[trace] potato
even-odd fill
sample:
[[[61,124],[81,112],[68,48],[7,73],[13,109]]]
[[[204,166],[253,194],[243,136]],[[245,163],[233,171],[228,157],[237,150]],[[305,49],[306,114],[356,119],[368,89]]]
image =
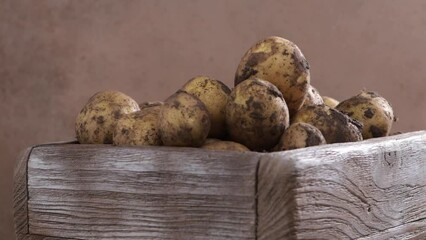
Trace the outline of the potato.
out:
[[[181,89],[182,90],[196,97],[202,101],[206,107],[210,115],[211,124],[211,128],[208,137],[213,138],[224,138],[226,134],[225,111],[225,107],[228,101],[231,90],[222,82],[211,78],[206,76],[198,76],[188,81]]]
[[[308,90],[305,99],[303,103],[303,106],[312,105],[323,105],[324,103],[323,99],[322,98],[317,89],[312,86],[313,85],[308,85]]]
[[[350,117],[360,122],[364,125],[362,133],[364,139],[374,138],[379,137],[388,136],[390,132],[394,119],[395,119],[392,107],[386,99],[382,97],[378,94],[374,92],[363,91],[359,94],[344,101],[343,101],[336,106],[336,109],[346,114]]]
[[[145,108],[148,108],[156,106],[161,106],[165,103],[164,102],[158,101],[151,101],[153,102],[148,101],[147,102],[143,102],[139,104],[139,106],[141,110]]]
[[[79,143],[86,144],[110,144],[113,140],[113,133],[117,120],[123,115],[131,113],[139,110],[139,107],[136,101],[123,93],[116,91],[102,91],[93,95],[79,113],[76,119],[75,130],[76,128],[76,136]]]
[[[160,116],[158,124],[162,143],[167,146],[175,146],[198,147],[204,144],[205,141],[210,130],[211,123],[208,111],[204,104],[197,98],[183,91],[178,91],[166,100],[160,111]]]
[[[312,125],[320,130],[324,137],[327,143],[353,142],[362,140],[362,133],[361,135],[362,124],[352,119],[346,115],[340,112],[325,105],[312,105],[310,106],[306,106],[299,110],[296,114],[292,119],[292,123],[304,122]]]
[[[290,114],[293,115],[302,105],[308,90],[308,86],[310,82],[310,77],[309,64],[300,50],[293,42],[277,36],[272,36],[258,42],[248,50],[242,58],[237,69],[234,82],[235,86],[252,77],[256,77],[268,81],[277,86],[283,95],[287,104]]]
[[[201,148],[205,149],[214,150],[234,151],[244,152],[245,151],[250,151],[247,147],[241,144],[235,142],[229,141],[222,141],[218,140],[220,141],[214,141],[206,142]]]
[[[139,111],[135,112],[125,115],[119,119],[115,128],[113,136],[113,144],[116,145],[141,146],[146,145],[150,145],[157,146],[161,145],[161,140],[159,132],[157,125],[158,125],[159,115],[161,108],[160,104],[155,106],[147,107]]]
[[[218,141],[222,141],[219,139],[211,138],[207,138],[204,144],[204,145],[207,144]]]
[[[289,150],[314,146],[326,144],[326,140],[320,130],[310,124],[299,122],[290,125],[281,137],[278,145],[274,149],[274,151],[278,151]]]
[[[230,100],[226,107],[226,122],[230,140],[240,143],[255,151],[261,151],[268,150],[275,146],[278,142],[280,137],[289,124],[289,114],[287,106],[282,94],[277,87],[270,83],[256,78],[252,78],[244,81],[235,87],[230,94]]]
[[[326,96],[322,96],[323,101],[325,105],[329,106],[331,108],[335,108],[339,103],[340,102],[335,99],[331,97]]]

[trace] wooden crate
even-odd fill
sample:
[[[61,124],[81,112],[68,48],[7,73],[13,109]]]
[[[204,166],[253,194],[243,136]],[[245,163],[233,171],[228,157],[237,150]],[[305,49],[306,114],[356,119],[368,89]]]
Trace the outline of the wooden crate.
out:
[[[247,153],[212,151],[192,148],[152,147],[115,147],[107,145],[54,144],[35,146],[27,150],[17,166],[15,173],[15,222],[18,239],[268,239],[426,239],[426,130],[355,143],[335,144],[277,153]]]

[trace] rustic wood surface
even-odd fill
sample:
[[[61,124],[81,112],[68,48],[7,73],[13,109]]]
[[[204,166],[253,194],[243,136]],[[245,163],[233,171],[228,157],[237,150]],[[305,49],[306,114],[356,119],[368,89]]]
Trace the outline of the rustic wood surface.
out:
[[[46,238],[44,236],[37,236],[29,234],[28,212],[28,184],[27,180],[28,170],[27,166],[29,158],[31,154],[33,149],[40,145],[35,145],[37,146],[30,147],[21,152],[20,156],[15,167],[14,174],[14,215],[15,231],[17,239],[41,239],[40,237]],[[65,141],[47,144],[42,145],[44,146],[51,145],[74,144],[77,142],[73,140],[71,141]]]
[[[296,186],[294,175],[294,162],[289,159],[275,158],[271,158],[269,154],[262,156],[259,166],[258,175],[257,213],[258,217],[257,239],[261,240],[278,239],[291,239],[295,233],[294,225],[295,221],[294,216],[296,207],[294,199],[295,195],[294,190]]]
[[[28,232],[28,209],[27,205],[28,201],[27,175],[27,162],[32,150],[32,146],[23,151],[19,159],[15,168],[14,177],[14,216],[15,230],[17,238],[20,239],[24,237]]]
[[[206,151],[198,149],[172,148],[127,148],[102,145],[75,145],[41,146],[33,149],[28,166],[28,186],[30,198],[28,202],[29,232],[33,234],[84,239],[228,239],[236,238],[247,239],[254,239],[255,229],[255,205],[257,154],[247,153]]]
[[[405,224],[383,231],[364,237],[359,238],[359,240],[398,240],[407,239],[426,240],[426,218],[421,220],[412,222]]]
[[[19,239],[193,239],[359,239],[363,240],[408,239],[426,239],[426,154],[426,130],[355,143],[335,144],[277,153],[247,153],[208,151],[199,149],[158,147],[130,148],[104,145],[90,145],[68,144],[36,146],[25,153],[15,172],[15,221]]]
[[[369,239],[387,239],[392,235],[398,233],[405,237],[397,239],[420,239],[416,236],[424,237],[425,228],[423,220],[426,219],[426,132],[417,132],[380,139],[369,140],[358,143],[327,145],[309,149],[278,153],[268,155],[269,160],[261,160],[260,169],[259,183],[270,183],[277,180],[283,191],[271,191],[263,184],[259,184],[259,196],[267,195],[259,200],[259,204],[271,205],[267,207],[259,206],[259,210],[276,207],[275,211],[259,212],[259,221],[265,216],[265,220],[259,222],[259,229],[267,229],[259,232],[259,240],[263,235],[268,234],[265,239],[282,239],[288,232],[287,226],[291,218],[294,222],[291,229],[294,233],[293,239],[353,239],[370,236],[375,236]],[[288,166],[287,160],[293,162],[294,166],[292,170],[288,170],[282,175],[269,173]],[[288,195],[288,189],[279,179],[284,179],[291,184],[292,192]],[[288,216],[281,212],[294,212]],[[412,235],[403,232],[408,230],[412,231]]]
[[[38,235],[28,234],[26,235],[21,239],[26,240],[77,240],[79,239],[69,238],[65,238],[53,237]]]

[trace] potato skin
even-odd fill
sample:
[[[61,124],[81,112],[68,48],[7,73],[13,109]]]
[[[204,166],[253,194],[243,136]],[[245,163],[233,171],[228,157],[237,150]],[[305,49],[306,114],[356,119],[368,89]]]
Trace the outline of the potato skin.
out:
[[[113,141],[113,132],[117,121],[122,116],[139,110],[139,107],[136,101],[123,93],[116,91],[103,91],[95,94],[91,97],[77,116],[75,126],[77,139],[80,144],[111,144]]]
[[[346,115],[340,112],[325,105],[312,105],[310,106],[306,106],[299,110],[293,118],[292,123],[304,122],[312,125],[320,130],[326,140],[327,143],[333,143],[350,142],[359,141],[363,140],[361,131],[362,127],[362,124],[352,119]]]
[[[181,89],[182,90],[198,98],[203,102],[207,109],[210,115],[211,124],[211,128],[208,137],[213,138],[217,138],[222,139],[226,136],[225,109],[227,103],[229,99],[229,95],[231,91],[224,83],[220,81],[207,76],[199,76],[189,80]]]
[[[164,103],[165,102],[157,101],[146,101],[148,102],[143,102],[139,104],[139,106],[141,110],[147,108],[158,106],[162,106]]]
[[[113,144],[119,146],[119,145],[134,146],[142,146],[147,145],[158,146],[162,145],[159,130],[157,126],[158,124],[159,115],[161,108],[160,104],[142,109],[139,111],[135,112],[125,115],[119,119],[115,128],[113,136]]]
[[[374,138],[379,137],[388,136],[391,130],[392,125],[395,117],[391,106],[387,100],[378,94],[374,92],[368,92],[364,91],[359,94],[355,96],[343,101],[336,106],[336,109],[346,114],[350,117],[362,123],[364,127],[362,133],[364,139]]]
[[[242,58],[236,72],[234,82],[235,86],[252,77],[256,77],[268,81],[277,86],[283,95],[287,104],[291,116],[302,106],[310,80],[309,64],[300,50],[294,43],[286,39],[276,36],[272,36],[258,42],[248,50]]]
[[[303,103],[303,106],[312,105],[323,105],[324,103],[323,99],[322,98],[317,89],[312,86],[313,85],[308,85],[308,88],[307,93],[305,99]]]
[[[218,141],[222,141],[219,139],[211,138],[207,138],[204,144],[207,144]]]
[[[205,149],[214,150],[232,151],[236,151],[241,152],[250,151],[247,147],[239,143],[238,143],[231,141],[222,141],[218,140],[220,141],[214,141],[206,142],[201,148]]]
[[[335,108],[339,103],[339,101],[331,97],[326,96],[322,96],[322,97],[324,104],[331,108]]]
[[[205,141],[210,130],[211,123],[208,111],[203,103],[197,98],[183,91],[178,91],[166,100],[160,111],[160,116],[158,125],[162,143],[167,146],[198,147],[204,144]]]
[[[268,150],[275,146],[278,142],[280,137],[289,124],[289,115],[287,106],[281,93],[274,85],[269,82],[254,78],[244,81],[235,87],[230,94],[230,100],[226,107],[226,122],[230,140],[240,143],[252,150],[257,151],[263,151]]]
[[[282,151],[295,149],[326,144],[326,140],[320,130],[310,124],[299,122],[290,125],[281,137],[278,145],[274,149],[274,151]]]

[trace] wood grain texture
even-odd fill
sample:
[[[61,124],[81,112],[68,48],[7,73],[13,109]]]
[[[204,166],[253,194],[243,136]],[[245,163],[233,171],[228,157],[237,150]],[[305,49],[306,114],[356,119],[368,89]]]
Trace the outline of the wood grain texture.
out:
[[[400,240],[411,239],[422,240],[426,239],[426,218],[418,221],[412,222],[405,224],[373,234],[366,237],[359,238],[359,240]]]
[[[22,151],[14,169],[14,201],[13,205],[14,209],[14,214],[15,232],[17,239],[32,239],[35,237],[29,234],[28,209],[28,161],[33,149],[39,145],[35,145],[26,149]],[[71,141],[66,141],[44,144],[44,146],[51,145],[74,144],[77,142],[73,140]]]
[[[29,222],[29,233],[55,237],[66,237],[82,239],[237,239],[255,239],[255,215],[256,171],[259,155],[252,153],[221,152],[182,148],[135,148],[113,147],[105,145],[76,145],[42,146],[34,148],[28,162]]]
[[[288,182],[294,182],[292,192],[282,191],[281,201],[278,198],[279,191],[272,192],[268,199],[273,199],[272,206],[276,206],[275,202],[287,202],[286,206],[281,206],[268,218],[275,219],[274,223],[284,224],[290,218],[294,220],[294,235],[290,239],[354,239],[373,235],[377,240],[392,233],[392,229],[406,225],[406,230],[411,229],[409,223],[421,227],[415,228],[419,235],[424,236],[423,222],[414,223],[426,218],[426,132],[418,132],[354,143],[329,145],[268,155],[271,159],[261,159],[260,168],[268,162],[270,169],[284,168],[293,166],[287,162],[292,160],[294,169],[287,169],[284,174],[292,173]],[[280,239],[280,235],[289,230],[284,229],[267,239]],[[261,180],[272,177],[266,171],[264,175],[259,175],[259,182],[272,180]],[[290,216],[282,215],[281,211],[294,212]],[[267,198],[259,202],[263,204],[271,204]],[[294,197],[293,203],[287,199]],[[266,222],[261,224],[270,224]]]
[[[97,145],[64,144],[36,146],[25,154],[15,171],[15,222],[21,239],[146,239],[360,239],[364,240],[399,239],[426,239],[426,150],[426,130],[354,143],[337,144],[314,147],[277,153],[249,153],[210,151],[200,149],[157,147],[132,148]]]
[[[53,237],[38,235],[28,234],[26,235],[21,239],[26,240],[77,240],[79,239],[69,238],[65,238]]]
[[[258,228],[257,226],[257,239],[261,240],[278,239],[288,239],[293,237],[295,233],[294,225],[295,221],[294,216],[296,207],[294,199],[295,195],[294,190],[296,186],[295,178],[294,163],[291,159],[285,159],[281,157],[273,157],[269,154],[265,154],[261,158],[258,171],[257,200]]]
[[[15,230],[17,238],[20,239],[24,237],[28,232],[28,199],[27,176],[27,167],[28,159],[30,155],[33,148],[31,147],[23,151],[15,166],[14,177],[14,216]]]

